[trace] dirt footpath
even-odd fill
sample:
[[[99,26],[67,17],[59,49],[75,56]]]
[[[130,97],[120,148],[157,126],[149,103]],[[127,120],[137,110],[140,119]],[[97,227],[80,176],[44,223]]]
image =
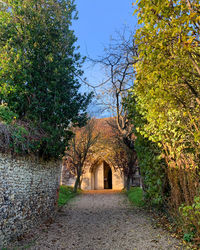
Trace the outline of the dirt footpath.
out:
[[[155,228],[146,212],[131,205],[125,195],[121,193],[85,193],[77,197],[73,200],[60,211],[54,223],[49,226],[48,230],[42,230],[39,232],[37,240],[33,242],[29,249],[39,249],[43,250],[48,249],[67,249],[92,250],[96,249],[103,250],[126,250],[135,249],[140,250],[151,249],[165,249],[169,250],[176,249],[186,249],[181,247],[179,241],[169,236],[169,234],[161,229]]]

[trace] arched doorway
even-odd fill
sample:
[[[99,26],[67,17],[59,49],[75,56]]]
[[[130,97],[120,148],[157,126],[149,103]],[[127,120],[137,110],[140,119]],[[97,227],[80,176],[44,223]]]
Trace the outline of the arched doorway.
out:
[[[112,171],[109,165],[105,162],[104,163],[104,189],[112,189]]]

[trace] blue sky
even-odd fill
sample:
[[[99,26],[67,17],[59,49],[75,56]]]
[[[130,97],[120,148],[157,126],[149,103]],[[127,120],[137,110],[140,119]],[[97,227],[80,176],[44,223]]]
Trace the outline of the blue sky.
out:
[[[91,56],[97,56],[102,53],[103,46],[109,43],[110,36],[114,34],[116,30],[120,30],[124,24],[134,28],[136,23],[136,17],[133,16],[133,9],[131,0],[76,0],[77,9],[79,13],[79,19],[73,23],[73,28],[75,31],[78,38],[78,42],[80,45],[80,50],[83,55],[87,55],[87,51]]]
[[[115,32],[122,30],[124,25],[126,25],[130,28],[134,30],[136,25],[137,20],[135,16],[133,16],[134,9],[132,6],[133,1],[129,0],[75,0],[77,7],[79,19],[73,22],[73,28],[78,39],[78,45],[80,45],[80,53],[84,56],[88,56],[92,58],[96,58],[102,55],[104,47],[109,44],[111,36],[115,36]],[[95,68],[90,65],[86,63],[84,67],[85,76],[87,77],[88,81],[92,84],[100,83],[104,78],[103,74],[100,69],[101,68],[95,67]]]

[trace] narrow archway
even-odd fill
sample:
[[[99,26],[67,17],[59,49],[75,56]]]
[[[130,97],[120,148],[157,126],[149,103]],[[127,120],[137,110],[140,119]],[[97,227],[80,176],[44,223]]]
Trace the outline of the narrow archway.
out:
[[[104,189],[112,189],[112,171],[109,165],[105,162],[104,163]]]

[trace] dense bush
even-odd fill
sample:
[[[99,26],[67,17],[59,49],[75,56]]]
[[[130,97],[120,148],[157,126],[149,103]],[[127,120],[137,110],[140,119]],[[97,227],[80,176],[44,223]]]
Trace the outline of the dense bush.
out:
[[[147,123],[145,117],[141,115],[139,108],[136,102],[136,97],[132,93],[127,99],[126,103],[126,107],[129,111],[129,118],[134,125],[134,133],[136,137],[134,145],[135,149],[137,153],[139,168],[141,173],[144,192],[144,197],[148,205],[160,207],[166,204],[166,199],[169,194],[170,188],[168,184],[168,180],[166,174],[166,170],[167,168],[165,160],[163,158],[163,153],[162,149],[158,143],[152,141],[145,132],[145,127]]]
[[[165,175],[165,169],[166,167],[161,155],[161,151],[155,143],[153,143],[147,139],[144,139],[139,133],[135,142],[135,148],[137,153],[139,165],[141,172],[141,173],[143,180],[144,196],[149,205],[162,206],[164,203],[167,195]]]
[[[17,114],[10,110],[8,106],[5,104],[1,105],[0,106],[0,151],[9,153],[8,152],[20,155],[29,154],[38,154],[40,149],[41,143],[41,142],[46,136],[44,132],[35,128],[28,123],[29,122],[23,122],[17,119]]]
[[[29,126],[29,124],[24,123],[17,121],[16,120],[14,124],[8,124],[0,122],[0,151],[3,152],[15,154],[19,155],[32,154],[38,155],[40,149],[41,143],[41,141],[46,135],[42,133],[36,129]]]

